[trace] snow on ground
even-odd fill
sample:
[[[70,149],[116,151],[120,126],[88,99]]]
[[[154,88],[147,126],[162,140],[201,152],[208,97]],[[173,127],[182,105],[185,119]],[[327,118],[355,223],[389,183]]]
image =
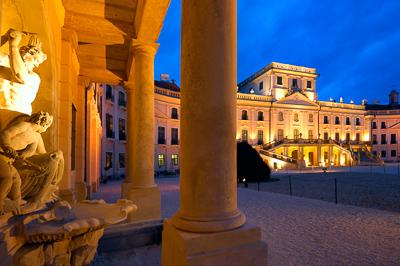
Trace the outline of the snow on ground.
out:
[[[349,172],[334,172],[322,173],[310,172],[306,173],[283,173],[275,174],[272,176],[280,181],[260,183],[260,190],[270,192],[285,194],[289,194],[289,176],[291,179],[293,195],[303,197],[335,202],[335,178],[337,182],[337,191],[338,203],[357,206],[391,211],[400,212],[400,177],[392,174]],[[257,183],[250,183],[249,187],[256,190],[258,189]]]
[[[261,227],[263,240],[267,242],[269,249],[268,259],[269,265],[400,265],[400,214],[392,212],[343,205],[317,200],[290,196],[267,192],[258,192],[254,190],[238,188],[238,201],[239,207],[247,217],[247,221]],[[160,261],[160,246],[152,246],[130,251],[124,251],[97,258],[95,265],[119,265],[123,264],[136,265],[157,265]],[[157,180],[162,194],[162,217],[170,217],[179,209],[179,183],[178,178],[162,178]],[[106,186],[120,186],[119,182],[112,182]]]

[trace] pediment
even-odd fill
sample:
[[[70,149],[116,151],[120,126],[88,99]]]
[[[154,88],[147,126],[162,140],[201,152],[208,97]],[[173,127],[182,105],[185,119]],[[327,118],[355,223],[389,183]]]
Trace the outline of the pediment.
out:
[[[307,106],[311,106],[315,107],[319,105],[318,104],[312,101],[306,96],[300,93],[299,91],[277,101],[276,103],[281,104],[290,104]]]

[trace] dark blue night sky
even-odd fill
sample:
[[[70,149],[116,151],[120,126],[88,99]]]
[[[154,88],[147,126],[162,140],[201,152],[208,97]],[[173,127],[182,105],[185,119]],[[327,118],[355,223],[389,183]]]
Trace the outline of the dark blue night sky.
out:
[[[395,89],[400,90],[400,0],[338,0],[334,1],[316,0],[238,0],[238,83],[272,61],[316,68],[320,76],[317,81],[317,89],[320,100],[327,100],[331,97],[338,99],[342,95],[346,103],[352,100],[359,104],[365,98],[372,102],[379,99],[381,103],[386,103],[390,90]],[[180,32],[181,0],[172,0],[159,41],[161,45],[156,58],[155,67],[155,78],[159,79],[160,73],[167,73],[179,83],[180,45]]]

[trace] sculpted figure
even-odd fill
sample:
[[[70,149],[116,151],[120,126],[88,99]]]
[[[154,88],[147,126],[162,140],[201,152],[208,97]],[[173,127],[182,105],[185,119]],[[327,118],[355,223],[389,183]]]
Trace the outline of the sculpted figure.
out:
[[[29,202],[22,208],[24,213],[39,208],[47,202],[55,198],[53,194],[57,188],[57,184],[60,180],[62,176],[63,166],[63,156],[61,151],[47,153],[41,135],[51,125],[53,118],[48,113],[40,112],[29,116],[25,115],[18,117],[7,126],[0,134],[0,202],[4,202],[5,197],[8,196],[18,204],[22,203],[22,198]]]
[[[10,29],[6,34],[1,37],[1,46],[7,42],[9,45],[9,55],[0,55],[0,109],[9,110],[31,115],[32,109],[31,104],[34,100],[38,91],[40,83],[40,76],[33,71],[34,68],[39,66],[42,62],[46,60],[46,56],[41,50],[41,43],[35,34],[31,36],[28,44],[19,48],[20,43],[22,39],[27,33]]]

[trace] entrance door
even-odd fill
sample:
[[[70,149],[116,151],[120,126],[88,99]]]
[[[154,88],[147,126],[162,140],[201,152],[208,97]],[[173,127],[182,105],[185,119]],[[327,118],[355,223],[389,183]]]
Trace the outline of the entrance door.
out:
[[[294,150],[293,152],[292,150],[291,156],[292,158],[297,160],[298,158],[298,150]]]
[[[314,153],[313,152],[309,152],[308,155],[309,164],[312,165],[314,165]]]

